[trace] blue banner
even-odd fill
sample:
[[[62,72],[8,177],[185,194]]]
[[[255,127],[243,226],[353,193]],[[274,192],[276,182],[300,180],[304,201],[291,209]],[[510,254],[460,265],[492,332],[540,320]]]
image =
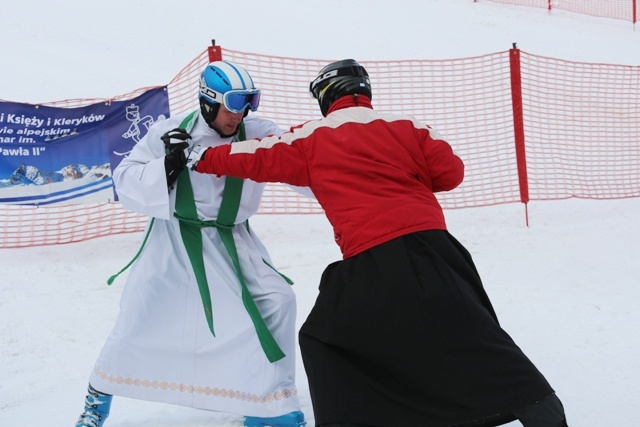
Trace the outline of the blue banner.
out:
[[[165,87],[150,90],[131,100],[100,103],[78,108],[60,108],[8,102],[0,102],[0,203],[37,205],[106,202],[116,200],[116,194],[113,188],[112,171],[146,133],[152,124],[169,116],[168,94]]]

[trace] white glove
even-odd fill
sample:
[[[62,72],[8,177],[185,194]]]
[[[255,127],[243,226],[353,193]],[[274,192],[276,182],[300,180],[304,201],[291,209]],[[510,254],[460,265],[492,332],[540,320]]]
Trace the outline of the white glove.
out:
[[[194,170],[196,164],[201,158],[204,153],[208,147],[200,145],[194,145],[190,150],[187,160],[186,167],[190,169],[190,170]]]

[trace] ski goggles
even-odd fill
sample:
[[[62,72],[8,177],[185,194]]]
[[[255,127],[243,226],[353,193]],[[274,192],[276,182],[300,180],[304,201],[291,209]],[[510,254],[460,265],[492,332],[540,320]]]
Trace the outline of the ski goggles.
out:
[[[256,111],[258,108],[260,100],[260,90],[258,89],[241,90],[241,89],[228,91],[223,94],[201,84],[200,90],[201,94],[211,100],[223,104],[231,113],[243,113],[247,107],[252,111]]]
[[[260,98],[260,89],[254,89],[250,90],[232,90],[223,94],[223,104],[230,112],[237,113],[243,113],[248,106],[253,112],[258,109]]]

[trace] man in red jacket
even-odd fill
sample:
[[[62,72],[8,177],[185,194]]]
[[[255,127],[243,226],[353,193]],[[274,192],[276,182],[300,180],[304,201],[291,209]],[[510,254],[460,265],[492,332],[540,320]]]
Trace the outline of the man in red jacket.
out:
[[[366,70],[354,60],[342,60],[327,65],[310,84],[311,94],[317,99],[324,118],[306,123],[282,135],[240,142],[206,150],[194,167],[198,172],[247,178],[260,182],[282,182],[311,188],[332,226],[344,259],[328,266],[321,277],[319,297],[298,336],[309,383],[316,424],[323,427],[354,426],[396,427],[496,426],[518,419],[526,427],[566,427],[564,411],[551,386],[500,325],[468,251],[447,231],[443,211],[433,193],[455,189],[463,180],[463,163],[435,130],[411,117],[376,112],[372,107],[370,82]]]

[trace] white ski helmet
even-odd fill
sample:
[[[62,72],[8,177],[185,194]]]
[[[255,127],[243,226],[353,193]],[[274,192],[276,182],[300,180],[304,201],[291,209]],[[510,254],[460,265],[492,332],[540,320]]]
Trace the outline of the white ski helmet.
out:
[[[203,115],[209,124],[214,120],[221,105],[225,106],[230,112],[248,114],[249,110],[254,111],[258,109],[260,98],[260,90],[256,88],[252,78],[244,68],[228,61],[216,61],[207,65],[200,75],[198,95]]]

